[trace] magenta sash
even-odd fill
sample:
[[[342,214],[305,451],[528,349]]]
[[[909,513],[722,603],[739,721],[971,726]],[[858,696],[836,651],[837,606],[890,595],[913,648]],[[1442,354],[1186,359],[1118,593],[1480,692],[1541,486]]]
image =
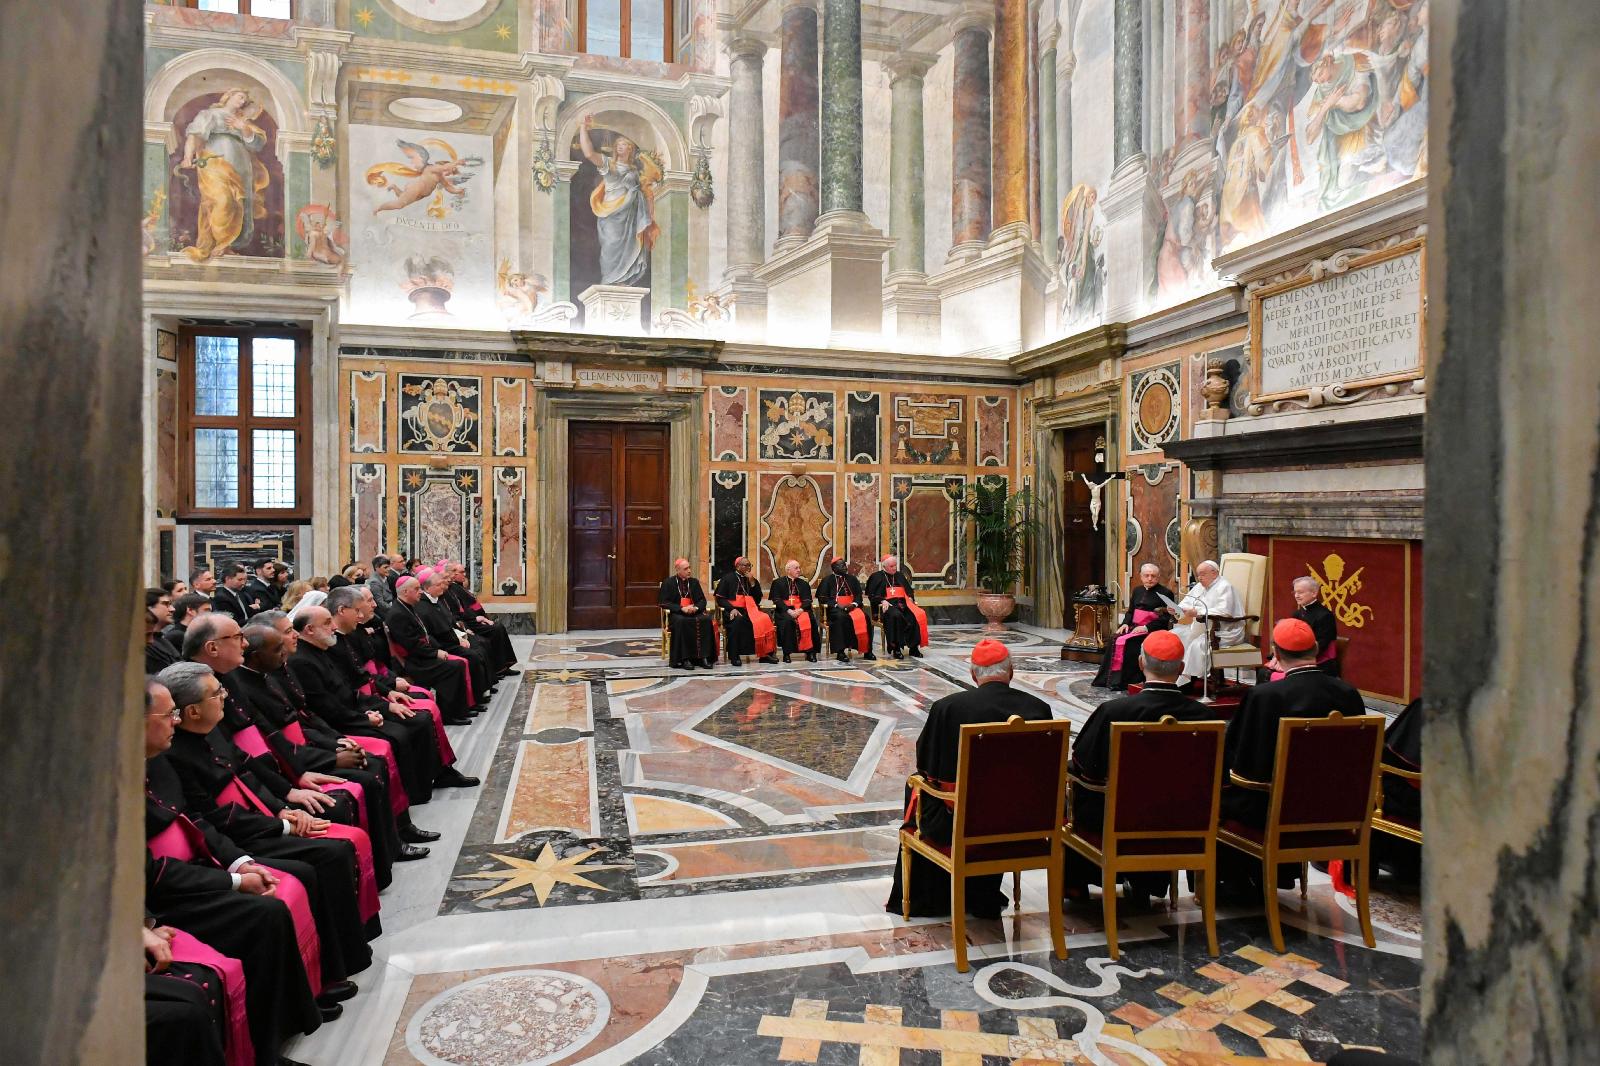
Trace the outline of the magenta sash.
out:
[[[246,1006],[246,980],[241,961],[222,954],[179,929],[171,940],[172,957],[176,961],[205,966],[218,974],[226,1004],[226,1025],[224,1035],[225,1059],[227,1066],[253,1066],[255,1058],[250,1036]]]
[[[461,663],[463,672],[462,676],[466,693],[468,707],[475,706],[478,701],[474,697],[470,667],[466,659],[458,655],[447,653],[447,659]]]
[[[455,764],[456,757],[442,721],[442,712],[433,700],[420,700],[413,698],[411,708],[419,713],[428,715],[433,725],[442,764],[447,767]]]
[[[363,788],[359,783],[352,781],[344,781],[323,786],[323,792],[339,791],[348,793],[354,802],[359,827],[364,830],[368,829],[368,816]]]
[[[397,767],[391,744],[385,739],[352,734],[349,738],[366,752],[383,758],[387,767],[390,803],[392,812],[397,818],[409,808],[409,800]]]
[[[186,862],[202,856],[216,864],[215,858],[211,854],[198,827],[186,816],[181,814],[159,833],[147,840],[147,848],[155,858],[168,858]]]
[[[289,908],[295,926],[298,949],[313,997],[319,996],[322,991],[322,977],[320,963],[320,943],[306,889],[294,876],[277,869],[269,863],[259,863],[275,873],[279,880],[272,894]]]
[[[298,746],[305,746],[307,742],[303,729],[298,721],[290,721],[282,730],[283,735],[287,737],[290,742]]]
[[[271,755],[271,751],[265,739],[256,725],[252,724],[232,734],[233,742],[251,758],[258,758]]]
[[[358,872],[358,910],[363,922],[369,921],[378,914],[380,907],[375,875],[375,869],[369,836],[363,829],[330,822],[326,832],[326,838],[349,840],[355,850]]]
[[[1118,636],[1115,641],[1110,667],[1112,673],[1121,670],[1125,652],[1125,645],[1130,639],[1147,635],[1146,633],[1132,631]],[[1136,627],[1145,627],[1159,617],[1157,612],[1137,608],[1133,609],[1133,620]]]

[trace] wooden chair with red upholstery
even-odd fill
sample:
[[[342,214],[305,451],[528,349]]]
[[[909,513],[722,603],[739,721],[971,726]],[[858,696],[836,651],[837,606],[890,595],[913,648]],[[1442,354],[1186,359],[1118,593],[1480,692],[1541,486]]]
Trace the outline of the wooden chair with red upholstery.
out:
[[[1337,711],[1322,719],[1286,718],[1280,721],[1272,782],[1256,782],[1231,773],[1230,785],[1268,792],[1268,819],[1264,829],[1226,820],[1218,829],[1218,841],[1262,862],[1265,905],[1272,944],[1277,953],[1284,952],[1277,893],[1277,868],[1280,863],[1303,864],[1341,860],[1352,864],[1358,915],[1365,945],[1375,947],[1369,912],[1369,846],[1385,720],[1380,714],[1346,718]]]
[[[952,791],[939,790],[917,773],[908,778],[908,785],[920,794],[919,801],[953,803],[953,835],[949,846],[926,840],[917,832],[903,828],[900,833],[903,915],[909,919],[913,851],[947,871],[951,875],[953,939],[958,972],[969,970],[965,932],[965,878],[1012,872],[1015,897],[1021,870],[1046,869],[1048,878],[1049,925],[1056,957],[1066,958],[1062,904],[1064,866],[1060,835],[1071,725],[1066,721],[1029,722],[1013,715],[1008,722],[961,726],[956,779]]]
[[[1100,826],[1065,824],[1061,833],[1064,844],[1101,868],[1105,932],[1111,960],[1119,959],[1116,917],[1117,882],[1122,873],[1190,870],[1201,874],[1203,891],[1199,894],[1211,956],[1218,956],[1215,916],[1216,835],[1226,723],[1219,721],[1179,722],[1169,714],[1158,723],[1113,723],[1111,731],[1109,777],[1104,786],[1069,773],[1069,789],[1084,788],[1104,794],[1104,821]]]
[[[1378,803],[1373,820],[1373,829],[1403,839],[1420,846],[1423,841],[1422,825],[1406,814],[1384,810],[1382,780],[1380,775],[1377,797]],[[1422,781],[1422,772],[1405,769],[1388,763],[1380,763],[1380,774],[1393,776],[1412,788],[1420,790]]]

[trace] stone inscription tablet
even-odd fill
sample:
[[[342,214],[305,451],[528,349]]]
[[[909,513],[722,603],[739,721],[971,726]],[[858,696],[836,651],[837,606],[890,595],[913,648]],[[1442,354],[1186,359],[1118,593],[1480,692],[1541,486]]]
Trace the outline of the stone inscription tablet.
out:
[[[1252,302],[1252,333],[1257,351],[1254,400],[1301,394],[1330,385],[1361,386],[1417,378],[1423,373],[1424,320],[1423,315],[1423,251],[1419,242],[1410,243],[1357,258],[1346,271],[1314,280],[1306,278],[1261,290]]]

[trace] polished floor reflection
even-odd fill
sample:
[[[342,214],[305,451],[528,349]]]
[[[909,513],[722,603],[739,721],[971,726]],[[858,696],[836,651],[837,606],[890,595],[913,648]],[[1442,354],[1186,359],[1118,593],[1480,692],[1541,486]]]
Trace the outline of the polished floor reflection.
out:
[[[928,703],[966,683],[964,656],[981,627],[938,627],[926,660],[729,668],[686,674],[665,669],[647,632],[518,639],[530,670],[472,726],[452,728],[452,740],[484,785],[472,795],[420,808],[417,820],[447,833],[433,857],[409,867],[384,898],[387,934],[345,1017],[290,1051],[310,1063],[541,1064],[937,1063],[966,1066],[1002,1063],[1193,1064],[1324,1061],[1341,1047],[1370,1046],[1417,1054],[1421,930],[1416,898],[1382,891],[1375,903],[1378,948],[1363,947],[1351,903],[1319,874],[1307,899],[1283,892],[1288,954],[1272,954],[1258,905],[1220,912],[1221,957],[1209,957],[1191,898],[1120,915],[1121,963],[1106,960],[1098,906],[1068,910],[1069,959],[1058,962],[1048,951],[1042,876],[1023,878],[1020,906],[1000,921],[968,923],[973,971],[955,972],[949,922],[903,921],[883,911],[904,779]],[[1049,700],[1057,715],[1081,724],[1101,695],[1087,686],[1090,669],[1059,660],[1059,633],[1012,630],[1019,682]]]

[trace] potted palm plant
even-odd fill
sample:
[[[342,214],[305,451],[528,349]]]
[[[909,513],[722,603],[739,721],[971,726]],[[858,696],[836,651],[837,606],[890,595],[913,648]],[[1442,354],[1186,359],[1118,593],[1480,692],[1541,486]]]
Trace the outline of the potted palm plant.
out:
[[[977,584],[981,591],[976,604],[988,623],[984,631],[992,633],[1005,632],[1003,622],[1015,609],[1014,590],[1023,577],[1025,556],[1032,538],[1041,528],[1029,490],[1009,494],[1002,479],[998,484],[984,485],[981,480],[971,486],[958,507],[974,558]]]

